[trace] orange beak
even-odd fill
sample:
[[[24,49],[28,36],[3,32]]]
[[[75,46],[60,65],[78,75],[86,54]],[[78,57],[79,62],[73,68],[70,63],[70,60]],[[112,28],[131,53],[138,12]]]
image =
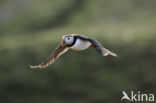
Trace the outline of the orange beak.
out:
[[[61,44],[63,47],[65,42],[64,41],[64,36],[61,40]]]

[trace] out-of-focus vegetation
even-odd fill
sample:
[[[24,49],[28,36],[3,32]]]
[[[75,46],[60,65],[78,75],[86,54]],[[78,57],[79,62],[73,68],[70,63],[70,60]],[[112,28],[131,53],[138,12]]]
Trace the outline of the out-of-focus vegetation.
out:
[[[0,77],[0,103],[119,103],[122,96],[122,91],[124,90],[128,92],[132,91],[140,91],[144,93],[152,93],[156,94],[156,46],[155,48],[156,40],[156,1],[154,0],[54,0],[0,0]],[[119,56],[119,58],[109,57],[102,57],[93,49],[89,49],[81,52],[69,51],[58,59],[53,65],[46,69],[41,70],[35,69],[30,69],[27,65],[41,63],[56,47],[60,42],[61,36],[72,33],[78,33],[98,40],[107,48],[116,52]]]

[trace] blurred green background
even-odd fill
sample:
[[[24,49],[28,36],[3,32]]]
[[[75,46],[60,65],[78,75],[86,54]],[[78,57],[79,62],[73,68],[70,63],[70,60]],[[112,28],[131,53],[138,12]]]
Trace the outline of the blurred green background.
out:
[[[121,99],[123,90],[129,93],[132,91],[144,93],[152,93],[156,95],[156,15],[156,0],[0,0],[0,103],[119,103]],[[110,57],[102,57],[93,49],[77,52],[71,50],[62,56],[51,66],[43,70],[35,69],[31,69],[27,66],[31,64],[35,65],[41,63],[57,46],[60,42],[62,35],[76,33],[97,39],[99,41],[107,48],[115,52],[119,55],[119,58]]]

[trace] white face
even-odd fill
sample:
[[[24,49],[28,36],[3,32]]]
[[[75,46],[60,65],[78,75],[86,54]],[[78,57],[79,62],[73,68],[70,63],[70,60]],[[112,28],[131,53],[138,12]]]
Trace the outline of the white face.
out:
[[[74,37],[72,36],[68,36],[64,37],[64,40],[67,45],[71,45],[74,41]]]

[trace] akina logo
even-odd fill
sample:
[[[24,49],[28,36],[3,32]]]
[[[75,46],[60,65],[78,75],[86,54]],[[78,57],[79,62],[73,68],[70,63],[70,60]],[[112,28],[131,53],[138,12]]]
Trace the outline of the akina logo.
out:
[[[122,93],[123,95],[121,99],[121,101],[125,100],[130,101],[141,101],[154,102],[154,94],[151,93],[149,94],[142,93],[139,91],[135,93],[134,91],[130,91],[132,92],[128,95],[124,90]]]

